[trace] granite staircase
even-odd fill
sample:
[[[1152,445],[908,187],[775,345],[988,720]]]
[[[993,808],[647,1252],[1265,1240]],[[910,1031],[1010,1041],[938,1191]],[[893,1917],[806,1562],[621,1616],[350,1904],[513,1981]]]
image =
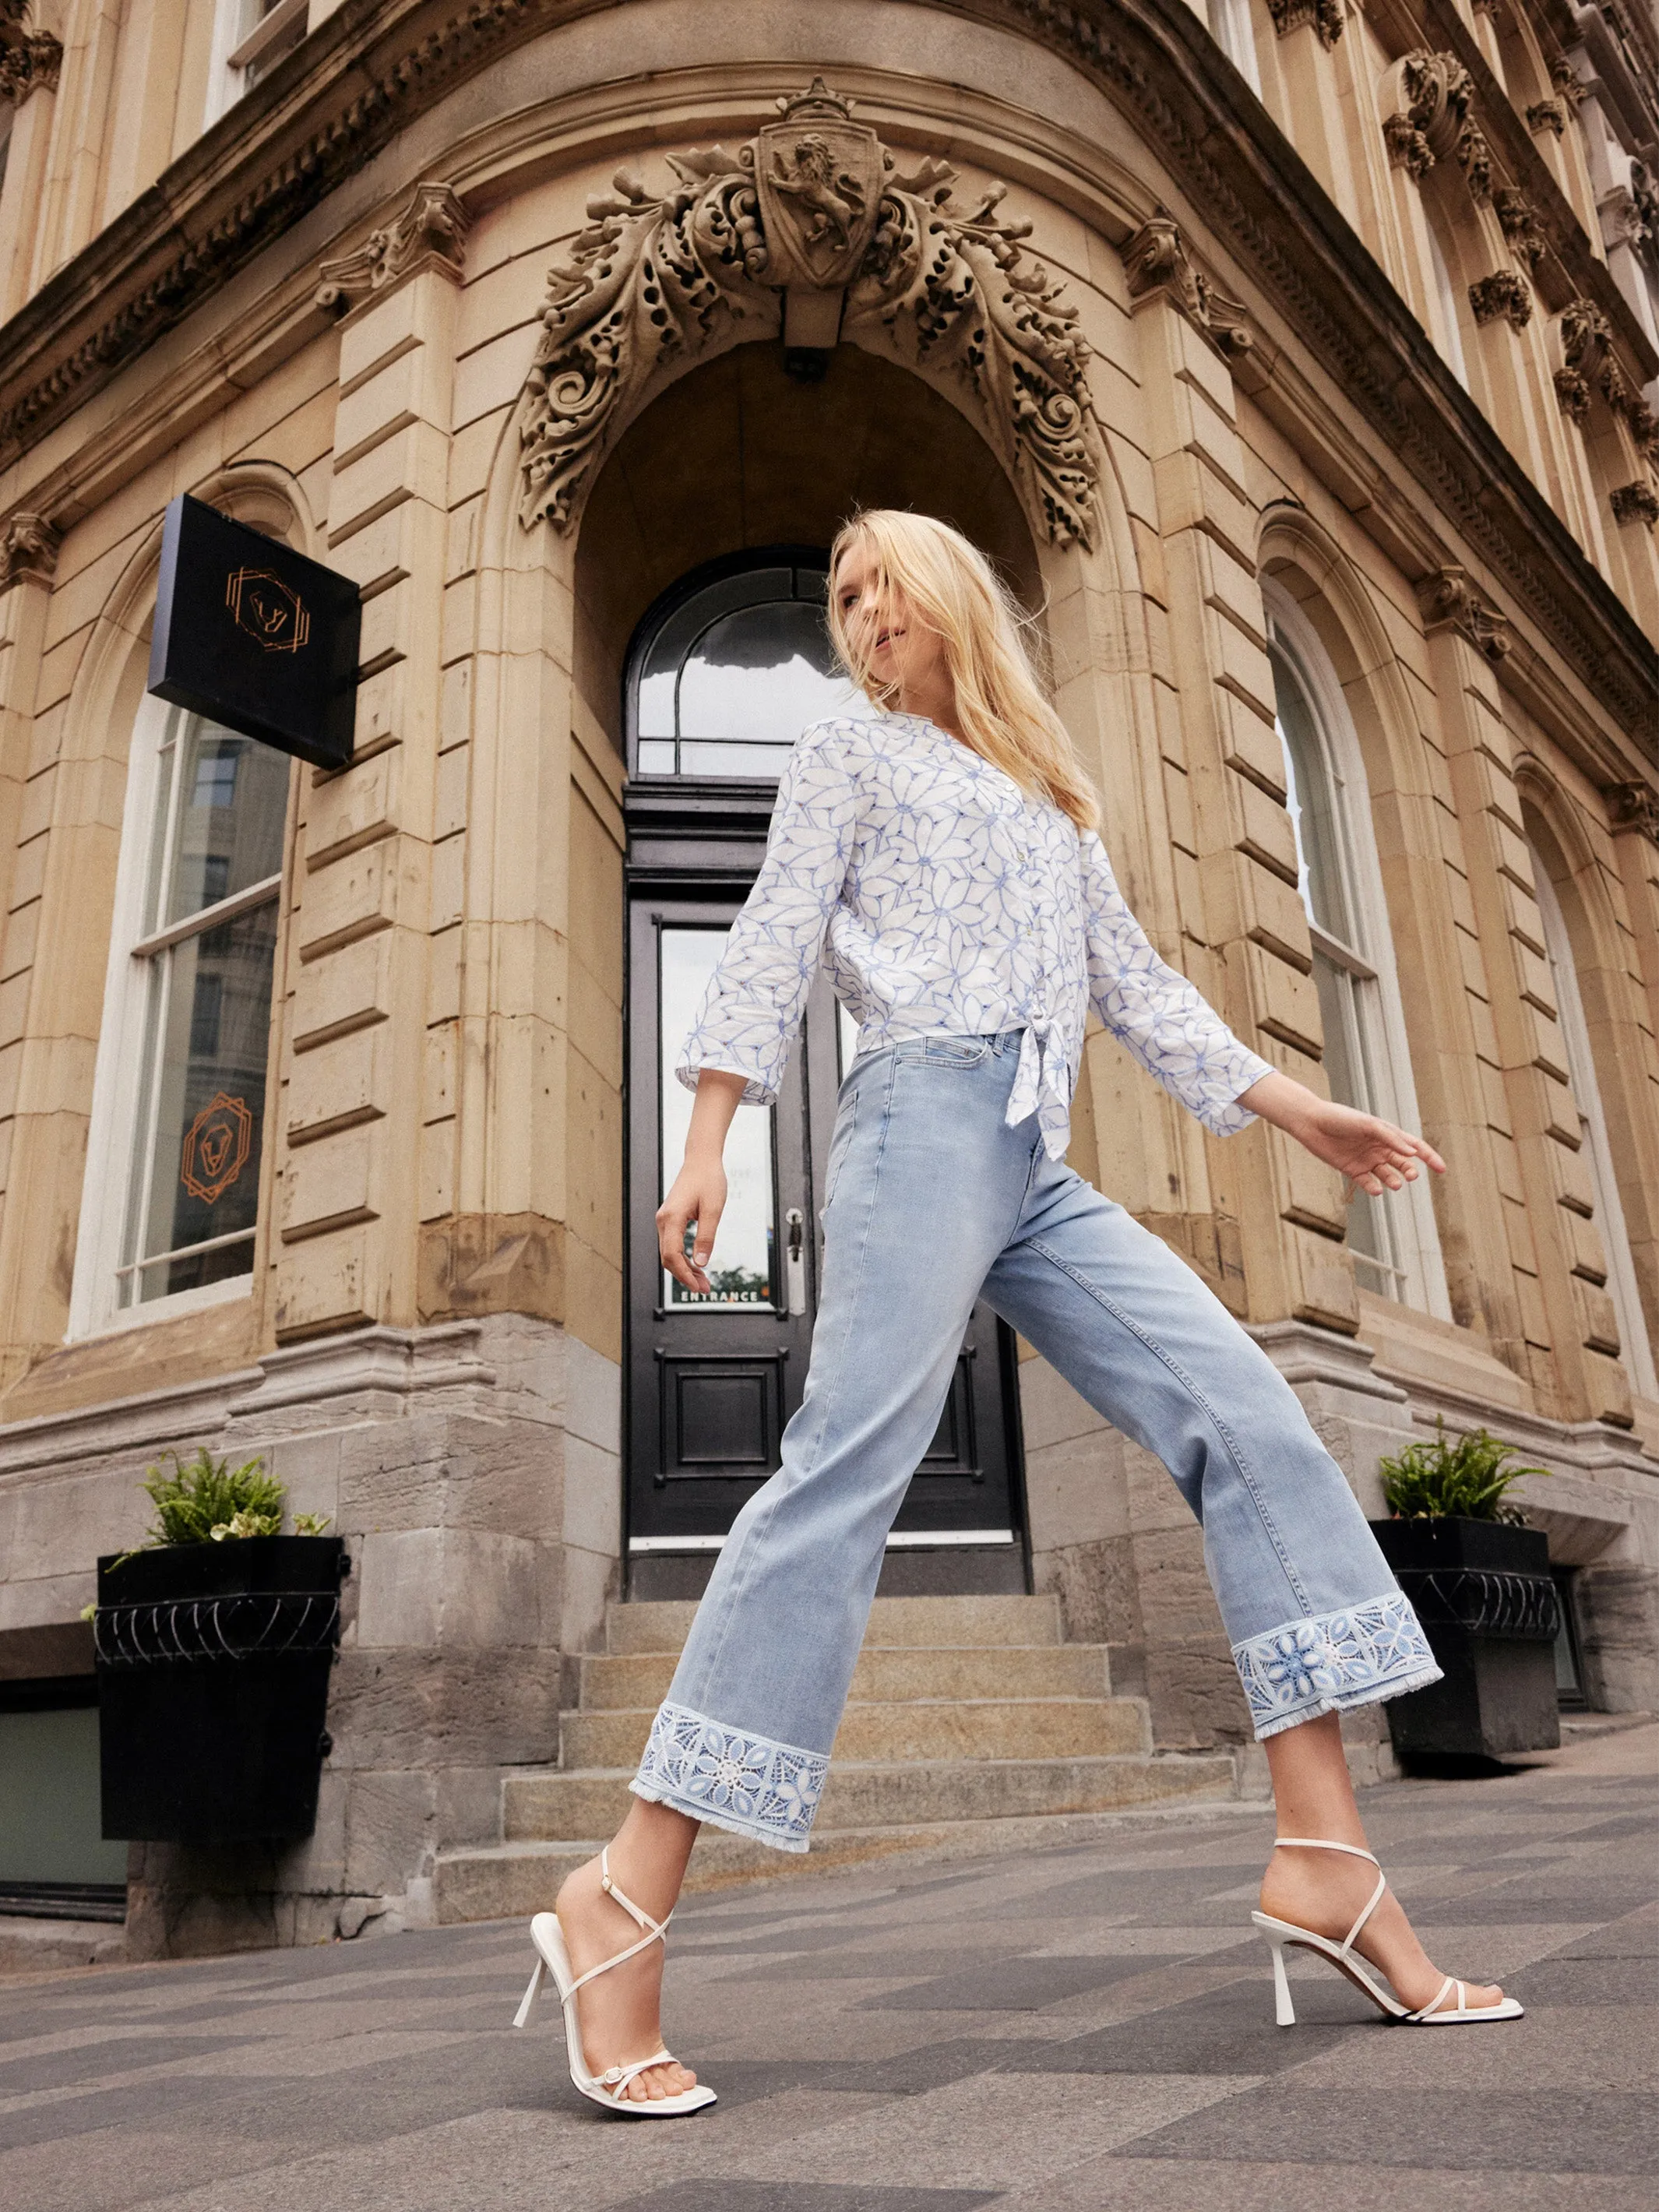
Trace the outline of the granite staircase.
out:
[[[1112,1695],[1106,1649],[1064,1642],[1058,1601],[1053,1596],[966,1595],[877,1599],[807,1855],[787,1855],[708,1826],[693,1851],[689,1888],[930,1847],[965,1851],[1070,1840],[1087,1833],[1090,1817],[1171,1798],[1234,1795],[1234,1765],[1229,1756],[1155,1754],[1144,1700]],[[605,1651],[580,1656],[579,1705],[562,1715],[558,1765],[508,1771],[502,1782],[501,1842],[441,1853],[435,1870],[435,1907],[444,1923],[520,1916],[547,1906],[565,1872],[595,1853],[631,1802],[627,1788],[696,1608],[687,1601],[612,1603],[608,1607]]]

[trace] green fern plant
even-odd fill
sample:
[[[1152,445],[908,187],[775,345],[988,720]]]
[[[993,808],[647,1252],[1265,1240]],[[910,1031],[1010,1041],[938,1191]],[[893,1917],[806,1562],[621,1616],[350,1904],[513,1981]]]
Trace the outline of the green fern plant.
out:
[[[1482,1425],[1449,1442],[1443,1417],[1437,1417],[1437,1437],[1413,1444],[1379,1462],[1384,1497],[1393,1516],[1404,1518],[1457,1516],[1524,1525],[1524,1511],[1505,1500],[1511,1486],[1526,1475],[1548,1476],[1550,1469],[1517,1462],[1517,1448],[1501,1443]]]
[[[155,1508],[156,1519],[146,1539],[146,1548],[280,1533],[284,1512],[285,1486],[266,1472],[263,1456],[232,1468],[228,1459],[215,1460],[204,1445],[188,1463],[172,1452],[173,1471],[169,1474],[159,1464],[149,1468],[143,1486]]]

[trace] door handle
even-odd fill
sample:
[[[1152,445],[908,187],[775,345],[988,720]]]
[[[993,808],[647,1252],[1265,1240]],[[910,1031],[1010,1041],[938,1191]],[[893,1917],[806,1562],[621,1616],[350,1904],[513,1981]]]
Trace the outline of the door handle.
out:
[[[787,1232],[786,1259],[787,1312],[792,1316],[804,1316],[807,1311],[806,1279],[804,1250],[804,1214],[799,1207],[789,1207],[785,1217]]]

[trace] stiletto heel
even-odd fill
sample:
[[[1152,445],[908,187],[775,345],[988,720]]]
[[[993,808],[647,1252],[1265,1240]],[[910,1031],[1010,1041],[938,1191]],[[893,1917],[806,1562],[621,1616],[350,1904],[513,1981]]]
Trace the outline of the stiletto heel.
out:
[[[1414,2010],[1406,2007],[1375,1978],[1369,1965],[1352,1947],[1387,1890],[1387,1881],[1373,1853],[1358,1847],[1324,1839],[1278,1838],[1273,1847],[1328,1850],[1362,1858],[1378,1869],[1376,1886],[1340,1945],[1313,1931],[1255,1910],[1251,1919],[1273,1949],[1277,2021],[1280,2027],[1296,2024],[1283,1959],[1284,1948],[1293,1944],[1324,1958],[1365,1994],[1389,2018],[1402,2024],[1455,2024],[1504,2021],[1524,2016],[1520,2002],[1506,1996],[1495,2006],[1468,2008],[1466,1984],[1447,1975],[1432,2002]],[[1441,2010],[1444,1997],[1455,1989],[1456,2004]]]
[[[672,2096],[633,2100],[623,2094],[634,2078],[658,2064],[674,2063],[671,2053],[662,2047],[649,2057],[593,2075],[586,2061],[574,1999],[580,1987],[665,1938],[665,1930],[672,1914],[659,1923],[615,1885],[608,1871],[608,1845],[600,1854],[601,1887],[646,1932],[641,1940],[580,1976],[574,1976],[556,1912],[543,1912],[532,1917],[531,1934],[538,1960],[514,2023],[515,2028],[525,2026],[532,2014],[545,1973],[550,1972],[562,2002],[571,2080],[580,2094],[612,2112],[629,2118],[675,2117],[700,2110],[717,2101],[714,2091],[702,2083]]]
[[[1284,1960],[1282,1942],[1270,1939],[1275,1995],[1276,2024],[1281,2027],[1296,2025],[1296,2018]]]

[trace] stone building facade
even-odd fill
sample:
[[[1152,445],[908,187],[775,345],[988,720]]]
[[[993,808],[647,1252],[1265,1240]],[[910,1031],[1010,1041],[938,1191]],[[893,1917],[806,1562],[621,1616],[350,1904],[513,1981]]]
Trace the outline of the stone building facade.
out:
[[[652,1534],[655,1295],[629,1257],[652,1206],[660,933],[732,911],[769,804],[762,731],[653,722],[660,672],[690,715],[676,610],[754,610],[785,637],[838,520],[860,501],[945,514],[988,547],[1037,616],[1060,706],[1101,789],[1117,872],[1152,939],[1279,1066],[1421,1127],[1451,1166],[1432,1192],[1375,1211],[1268,1127],[1213,1140],[1095,1032],[1085,1050],[1073,1158],[1199,1270],[1278,1360],[1370,1509],[1382,1453],[1483,1421],[1552,1473],[1525,1493],[1571,1584],[1585,1695],[1614,1711],[1659,1704],[1659,20],[1644,0],[15,0],[0,17],[0,1685],[84,1677],[93,1560],[142,1533],[142,1471],[167,1449],[266,1455],[295,1507],[331,1516],[353,1555],[317,1835],[282,1852],[134,1851],[135,1948],[403,1924],[441,1912],[448,1858],[502,1845],[502,1777],[547,1764],[611,1601],[692,1592],[719,1533]],[[1161,1470],[1010,1347],[1006,1505],[993,1528],[919,1517],[884,1588],[1058,1595],[1068,1637],[1105,1646],[1165,1758],[1240,1747],[1245,1716],[1192,1528]],[[327,774],[229,741],[145,696],[163,510],[187,491],[356,578],[365,597],[355,764]],[[174,1190],[202,1087],[247,1102],[255,1141],[230,1203]],[[778,1275],[789,1176],[822,1175],[780,1133],[768,1205]]]

